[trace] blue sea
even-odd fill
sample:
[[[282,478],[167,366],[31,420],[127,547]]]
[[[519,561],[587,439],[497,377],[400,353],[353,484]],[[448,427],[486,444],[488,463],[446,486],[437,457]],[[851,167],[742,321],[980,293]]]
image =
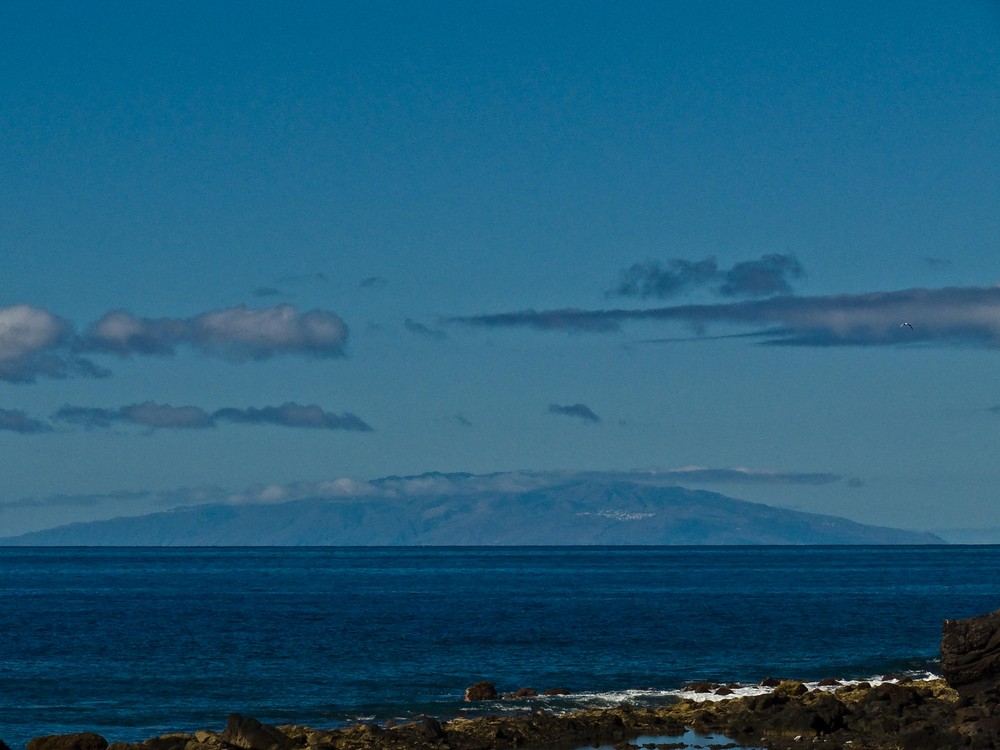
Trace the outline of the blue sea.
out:
[[[765,677],[866,678],[901,672],[936,672],[942,619],[968,617],[1000,607],[1000,547],[890,547],[419,548],[0,548],[0,737],[16,750],[36,735],[95,730],[111,741],[135,741],[170,731],[223,728],[228,714],[235,711],[268,722],[326,727],[428,714],[443,718],[475,712],[657,703],[674,699],[686,683],[701,680],[755,684]],[[571,696],[472,705],[462,702],[465,687],[489,679],[501,690],[569,688]]]

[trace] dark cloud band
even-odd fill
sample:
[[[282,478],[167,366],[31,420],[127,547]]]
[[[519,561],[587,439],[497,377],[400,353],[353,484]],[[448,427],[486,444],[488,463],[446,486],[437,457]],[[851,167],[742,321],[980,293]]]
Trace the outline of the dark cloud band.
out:
[[[938,289],[914,289],[891,292],[815,297],[785,296],[759,300],[703,305],[685,305],[645,309],[527,311],[451,318],[448,322],[486,328],[523,327],[546,331],[555,330],[571,332],[611,332],[620,330],[624,323],[646,321],[672,321],[691,325],[700,331],[711,323],[764,327],[760,339],[763,343],[812,346],[862,345],[871,346],[938,342],[1000,347],[1000,287],[965,287]]]
[[[198,429],[213,428],[220,422],[247,424],[266,424],[297,428],[334,430],[371,431],[370,425],[351,413],[335,414],[315,405],[302,405],[290,402],[277,406],[240,408],[222,408],[210,413],[198,406],[177,406],[145,402],[112,409],[66,405],[53,414],[52,419],[93,429],[109,428],[116,424],[136,425],[154,429]]]

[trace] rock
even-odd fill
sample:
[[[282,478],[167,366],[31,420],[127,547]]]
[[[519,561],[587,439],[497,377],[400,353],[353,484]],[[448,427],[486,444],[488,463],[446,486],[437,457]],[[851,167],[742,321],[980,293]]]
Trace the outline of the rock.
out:
[[[220,737],[224,742],[244,750],[284,750],[291,745],[289,738],[273,726],[266,725],[251,717],[244,717],[238,714],[231,714],[228,718],[227,725]]]
[[[468,687],[465,692],[464,700],[467,702],[498,699],[498,695],[497,691],[493,683],[486,681],[480,681]]]
[[[0,750],[11,750],[11,749],[1,738],[0,741]]]
[[[1000,609],[987,614],[960,620],[945,620],[942,627],[941,654],[941,666],[943,675],[950,686],[963,696],[1000,693]]]
[[[808,689],[802,682],[789,680],[781,682],[778,686],[774,688],[774,693],[778,695],[791,697],[800,696],[808,692]]]
[[[447,735],[440,722],[435,718],[428,716],[423,716],[420,723],[425,737],[430,740],[435,741],[446,741]]]
[[[45,736],[32,739],[27,745],[27,750],[106,750],[108,746],[107,739],[95,733],[86,732],[78,733]]]
[[[142,750],[185,750],[188,742],[194,740],[194,735],[174,734],[157,737],[148,739],[141,744]]]
[[[686,692],[691,692],[699,694],[712,693],[720,687],[718,684],[704,681],[700,682],[690,683],[682,687],[682,690]]]
[[[568,688],[562,687],[558,687],[556,688],[552,688],[546,689],[543,693],[543,695],[548,696],[556,696],[571,695],[572,691]]]
[[[778,686],[782,681],[778,679],[773,677],[766,677],[758,684],[762,687],[768,687],[773,688]]]

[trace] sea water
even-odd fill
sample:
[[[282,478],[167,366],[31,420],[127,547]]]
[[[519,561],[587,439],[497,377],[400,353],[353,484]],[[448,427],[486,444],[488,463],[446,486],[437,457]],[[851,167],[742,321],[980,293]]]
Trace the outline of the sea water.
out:
[[[36,735],[95,730],[111,741],[135,741],[168,731],[221,730],[229,713],[238,712],[271,723],[296,723],[319,727],[429,715],[445,718],[482,712],[560,711],[589,706],[652,705],[675,699],[692,680],[754,685],[765,677],[862,679],[899,672],[935,673],[943,619],[969,616],[1000,608],[1000,547],[890,547],[413,548],[0,548],[0,737],[16,750]],[[493,681],[499,690],[568,688],[569,696],[464,704],[464,687],[481,680]]]

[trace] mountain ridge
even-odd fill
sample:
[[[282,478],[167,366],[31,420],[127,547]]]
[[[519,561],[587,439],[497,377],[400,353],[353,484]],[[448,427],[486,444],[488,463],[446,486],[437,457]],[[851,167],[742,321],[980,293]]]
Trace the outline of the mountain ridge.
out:
[[[898,544],[942,544],[946,541],[932,534],[857,523],[840,517],[808,513],[737,499],[713,492],[616,480],[602,481],[587,477],[524,490],[483,490],[446,494],[430,492],[424,494],[301,498],[278,503],[216,503],[185,507],[143,515],[72,524],[0,539],[3,546],[435,546],[631,545]]]

